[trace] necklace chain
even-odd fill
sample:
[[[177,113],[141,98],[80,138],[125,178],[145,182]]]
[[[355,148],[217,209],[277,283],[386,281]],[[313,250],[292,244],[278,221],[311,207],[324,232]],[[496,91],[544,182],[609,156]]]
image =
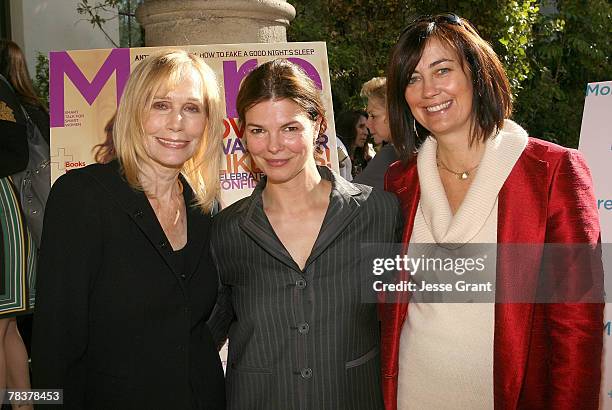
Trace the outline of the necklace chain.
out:
[[[181,215],[180,210],[181,206],[180,202],[180,198],[179,197],[178,201],[175,218],[173,222],[173,226],[175,226],[179,220]],[[179,196],[182,195],[183,191],[183,185],[179,178],[178,181],[178,186],[179,190],[178,194]]]
[[[175,199],[177,204],[174,219],[172,225],[176,226],[180,219],[181,215],[181,201],[180,199],[183,193],[183,185],[179,178],[177,181],[178,192],[176,195],[172,194],[173,199]],[[154,202],[158,205],[153,207],[159,210],[161,205],[157,198],[151,196],[149,200]],[[151,202],[152,206],[154,204]]]
[[[467,180],[470,176],[473,171],[477,169],[480,164],[480,163],[477,164],[471,168],[468,169],[464,171],[456,171],[449,169],[439,158],[437,161],[438,168],[439,167],[453,174],[460,180]]]

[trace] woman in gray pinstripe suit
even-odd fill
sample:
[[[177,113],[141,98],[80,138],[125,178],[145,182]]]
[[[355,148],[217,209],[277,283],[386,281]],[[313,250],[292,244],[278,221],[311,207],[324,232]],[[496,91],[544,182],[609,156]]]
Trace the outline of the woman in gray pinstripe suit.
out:
[[[324,111],[316,86],[299,67],[285,60],[276,60],[262,65],[245,79],[238,95],[237,106],[241,123],[245,126],[246,144],[255,164],[266,174],[251,196],[236,203],[220,213],[214,220],[211,241],[222,284],[220,299],[210,324],[219,343],[229,336],[229,351],[226,384],[229,409],[329,409],[374,410],[383,408],[380,386],[379,327],[375,305],[363,303],[360,290],[359,264],[365,261],[361,251],[362,243],[394,242],[402,225],[397,200],[393,195],[350,183],[325,167],[317,167],[314,157],[315,141],[327,129]]]

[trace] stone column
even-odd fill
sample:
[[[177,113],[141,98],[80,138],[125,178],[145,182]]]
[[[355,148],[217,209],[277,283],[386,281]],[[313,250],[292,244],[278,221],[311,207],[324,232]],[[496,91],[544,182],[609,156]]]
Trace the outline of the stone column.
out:
[[[250,42],[255,43],[286,42],[286,29],[295,15],[295,8],[284,0],[145,0],[136,11],[137,18],[145,30],[145,46],[246,43]]]

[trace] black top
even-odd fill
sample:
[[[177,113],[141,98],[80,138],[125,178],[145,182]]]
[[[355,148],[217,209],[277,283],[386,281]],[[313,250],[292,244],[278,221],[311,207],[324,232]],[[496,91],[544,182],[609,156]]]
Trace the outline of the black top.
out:
[[[25,118],[19,105],[19,100],[7,84],[0,77],[0,177],[11,175],[26,168],[28,161],[28,148],[26,134]]]
[[[217,294],[218,278],[209,250],[210,216],[191,206],[187,210],[187,225],[190,238],[194,238],[184,250],[184,269],[177,265],[172,249],[144,193],[132,189],[119,173],[117,161],[104,165],[92,165],[69,172],[57,180],[48,199],[40,254],[32,346],[33,386],[37,388],[64,388],[64,409],[225,409],[224,378],[219,356],[211,334],[205,322],[214,306]],[[187,182],[182,178],[185,204],[192,204],[194,195]]]
[[[180,274],[180,275],[184,275],[184,273],[187,269],[186,270],[187,256],[187,248],[188,244],[187,243],[184,247],[178,250],[173,251],[173,257],[175,265],[175,266]],[[184,279],[182,276],[180,278]]]

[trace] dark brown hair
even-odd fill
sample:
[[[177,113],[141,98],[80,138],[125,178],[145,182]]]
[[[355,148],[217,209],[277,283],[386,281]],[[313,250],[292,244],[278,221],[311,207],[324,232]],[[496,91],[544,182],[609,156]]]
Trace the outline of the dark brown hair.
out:
[[[325,132],[327,125],[324,106],[321,100],[320,93],[315,84],[301,68],[285,59],[276,59],[263,64],[251,72],[244,80],[240,88],[237,98],[236,106],[240,122],[244,125],[246,111],[259,103],[270,100],[290,99],[302,108],[312,121],[321,120],[320,135]]]
[[[22,102],[38,107],[47,112],[47,108],[40,100],[34,90],[27,68],[26,60],[24,54],[17,44],[12,41],[4,39],[0,39],[0,72],[10,83]]]
[[[500,60],[489,44],[479,36],[476,30],[468,21],[453,14],[442,14],[434,16],[426,16],[418,18],[405,29],[391,52],[387,73],[388,113],[393,144],[399,152],[401,161],[405,164],[413,158],[421,138],[429,132],[415,120],[405,99],[405,90],[429,40],[437,39],[455,51],[460,58],[464,71],[471,77],[473,88],[472,110],[473,122],[471,127],[470,144],[476,141],[483,141],[496,133],[503,125],[503,121],[512,114],[512,97],[509,82]]]
[[[357,136],[357,125],[361,117],[368,118],[367,112],[360,110],[350,110],[352,111],[347,111],[340,114],[336,117],[335,124],[337,135],[342,141],[346,146],[350,150],[352,149]]]

